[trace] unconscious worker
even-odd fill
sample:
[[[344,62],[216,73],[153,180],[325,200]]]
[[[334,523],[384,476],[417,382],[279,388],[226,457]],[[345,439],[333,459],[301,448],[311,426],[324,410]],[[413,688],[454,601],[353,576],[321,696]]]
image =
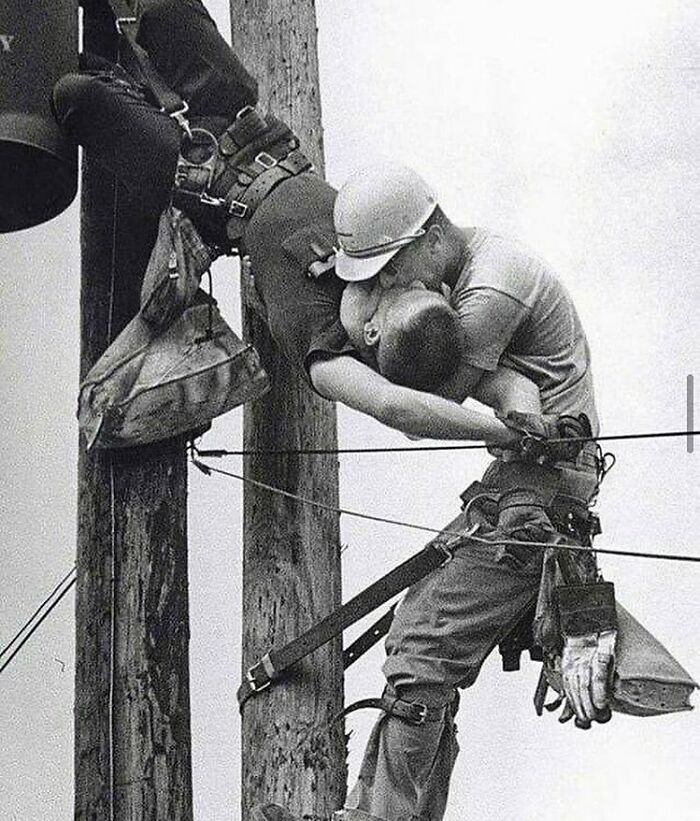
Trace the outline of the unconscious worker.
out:
[[[611,586],[601,581],[589,551],[570,561],[559,545],[589,546],[597,522],[590,512],[604,467],[590,438],[598,431],[587,344],[572,302],[553,276],[526,254],[484,232],[459,229],[448,221],[421,179],[393,165],[361,184],[351,181],[340,196],[311,170],[294,135],[280,122],[256,111],[257,86],[225,43],[199,0],[142,0],[137,38],[162,80],[188,107],[160,110],[152,83],[137,82],[124,69],[85,61],[86,72],[65,77],[55,89],[54,108],[64,130],[159,213],[173,203],[190,217],[207,246],[219,254],[235,249],[249,254],[256,288],[272,334],[289,360],[324,398],[345,403],[415,437],[485,440],[502,454],[463,496],[464,511],[449,527],[464,532],[477,523],[489,543],[464,541],[447,564],[408,591],[387,639],[387,689],[380,703],[384,713],[371,737],[359,780],[339,818],[438,821],[443,815],[455,755],[454,728],[458,688],[472,684],[486,655],[523,620],[536,620],[538,639],[553,661],[550,673],[566,697],[563,719],[575,715],[579,726],[608,721],[617,624]],[[502,420],[460,406],[469,394],[500,410]],[[295,818],[284,809],[270,805],[256,809],[252,817],[268,821]],[[422,616],[426,604],[444,618],[434,630]],[[563,630],[553,632],[550,615],[556,603]],[[396,207],[397,199],[413,203],[407,214]],[[522,542],[552,545],[547,553]],[[450,290],[451,305],[437,295]],[[422,319],[431,316],[426,337]],[[383,224],[383,236],[371,233]]]
[[[261,116],[254,108],[258,87],[222,38],[199,0],[182,4],[171,0],[146,0],[140,4],[138,39],[161,77],[187,104],[188,125],[195,138],[182,137],[177,120],[156,107],[148,87],[131,79],[123,68],[104,66],[84,57],[85,71],[61,78],[54,91],[54,111],[63,130],[80,143],[91,158],[113,172],[128,188],[139,193],[147,207],[157,214],[171,202],[189,213],[208,246],[221,253],[235,248],[248,254],[270,331],[293,367],[299,368],[316,391],[329,400],[339,401],[407,434],[432,438],[474,439],[503,445],[523,436],[495,418],[430,394],[395,385],[368,366],[349,341],[338,312],[344,284],[332,271],[335,237],[332,214],[336,191],[311,170],[290,130],[274,118]],[[202,147],[195,142],[209,134],[221,139],[227,153],[204,192],[194,193],[203,169],[179,156],[181,142],[187,143],[193,155]]]

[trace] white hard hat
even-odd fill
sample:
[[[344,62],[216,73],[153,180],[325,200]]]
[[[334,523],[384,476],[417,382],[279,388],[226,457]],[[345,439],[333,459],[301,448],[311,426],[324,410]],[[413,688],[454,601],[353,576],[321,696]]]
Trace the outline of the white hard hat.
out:
[[[336,255],[336,274],[345,281],[359,281],[371,278],[403,247],[423,234],[421,228],[437,205],[435,195],[423,179],[412,169],[395,162],[381,162],[361,169],[352,175],[339,191],[334,208],[334,220],[340,248]]]

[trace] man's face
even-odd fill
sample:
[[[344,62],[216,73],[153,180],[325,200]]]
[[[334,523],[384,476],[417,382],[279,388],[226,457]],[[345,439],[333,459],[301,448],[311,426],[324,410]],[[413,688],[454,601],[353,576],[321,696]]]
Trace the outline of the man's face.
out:
[[[424,282],[415,280],[406,285],[394,284],[388,288],[383,287],[379,276],[367,283],[352,283],[345,287],[342,298],[340,314],[342,323],[352,344],[359,350],[366,353],[378,342],[389,310],[399,303],[404,303],[406,294],[412,294],[419,300],[421,292],[427,302],[435,299],[446,300],[442,294],[428,291]]]
[[[447,267],[447,259],[445,253],[444,233],[431,230],[401,249],[379,272],[379,276],[386,288],[394,284],[406,287],[415,282],[421,282],[427,289],[439,292]]]

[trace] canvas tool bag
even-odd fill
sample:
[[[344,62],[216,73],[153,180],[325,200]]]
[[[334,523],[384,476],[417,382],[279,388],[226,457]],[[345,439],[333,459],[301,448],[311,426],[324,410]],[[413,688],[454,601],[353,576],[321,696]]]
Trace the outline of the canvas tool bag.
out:
[[[79,427],[86,437],[88,447],[117,448],[140,445],[186,433],[206,425],[215,417],[245,402],[258,398],[269,389],[269,380],[253,347],[241,341],[223,319],[212,302],[191,304],[163,334],[157,334],[140,313],[126,327],[92,368],[81,385],[78,411]]]
[[[655,715],[692,709],[689,698],[698,685],[685,669],[679,664],[666,648],[625,609],[617,603],[618,633],[615,671],[611,704],[612,710],[639,716]]]
[[[180,210],[170,206],[161,214],[157,236],[144,277],[141,293],[141,317],[156,331],[165,330],[185,309],[195,297],[203,274],[209,270],[214,257],[208,246],[204,243],[190,219]]]
[[[618,629],[610,701],[610,707],[614,711],[636,716],[651,716],[691,710],[690,697],[698,685],[690,675],[671,654],[660,641],[645,628],[618,602],[616,606]],[[561,695],[563,691],[561,676],[557,666],[548,657],[545,661],[544,672],[548,684]]]

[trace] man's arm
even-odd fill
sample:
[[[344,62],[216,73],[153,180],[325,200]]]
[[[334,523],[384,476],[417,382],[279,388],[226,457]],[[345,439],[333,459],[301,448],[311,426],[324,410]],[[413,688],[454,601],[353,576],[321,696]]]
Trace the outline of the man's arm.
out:
[[[338,356],[334,358],[312,362],[310,369],[311,381],[318,392],[328,399],[339,402],[371,416],[386,425],[413,436],[437,439],[472,440],[504,445],[515,442],[513,432],[496,419],[437,396],[394,384],[351,356]]]
[[[436,394],[461,404],[470,397],[502,414],[512,410],[534,413],[542,413],[539,389],[533,381],[510,368],[501,365],[494,371],[486,371],[462,360],[459,368],[452,377],[435,390]]]
[[[484,373],[481,379],[473,389],[471,395],[479,402],[493,408],[503,416],[512,410],[529,413],[541,414],[542,410],[540,392],[538,387],[533,381],[510,368],[500,365],[496,371]]]

